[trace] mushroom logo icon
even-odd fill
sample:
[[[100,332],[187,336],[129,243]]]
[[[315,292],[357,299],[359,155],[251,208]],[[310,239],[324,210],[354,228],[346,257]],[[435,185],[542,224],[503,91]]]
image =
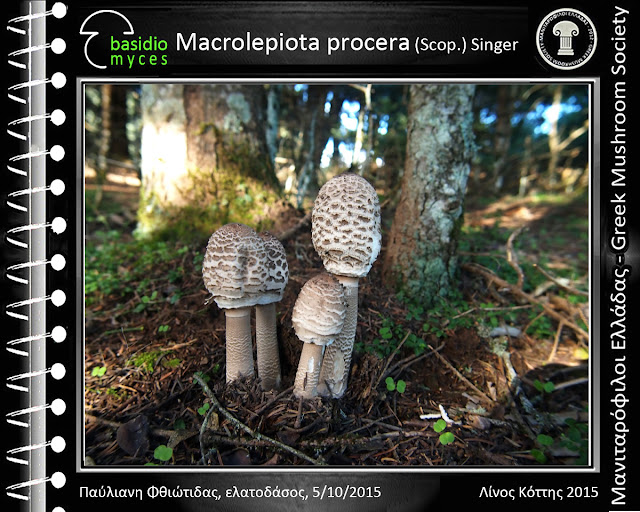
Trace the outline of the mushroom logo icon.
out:
[[[544,63],[557,69],[566,70],[576,69],[589,61],[595,52],[597,44],[597,35],[595,26],[589,17],[582,12],[575,9],[566,8],[556,10],[550,13],[540,22],[536,35],[536,43],[539,54],[544,59]]]
[[[93,38],[99,35],[99,31],[92,28],[93,27],[98,28],[98,23],[93,19],[100,15],[104,18],[107,15],[120,17],[126,24],[126,30],[123,30],[122,35],[130,35],[134,34],[133,26],[127,18],[119,12],[114,10],[99,10],[88,16],[84,21],[79,31],[80,35],[89,35],[85,43],[84,52],[87,62],[97,69],[107,69],[106,65],[95,63],[89,56],[89,44]]]

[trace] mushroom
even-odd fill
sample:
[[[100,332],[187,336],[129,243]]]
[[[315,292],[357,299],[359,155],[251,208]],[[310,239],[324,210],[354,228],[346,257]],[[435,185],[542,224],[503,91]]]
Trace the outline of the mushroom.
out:
[[[219,307],[225,310],[226,324],[226,382],[231,382],[240,376],[254,376],[252,337],[250,317],[251,308],[258,303],[264,291],[267,271],[267,253],[264,242],[252,228],[241,224],[234,223],[223,226],[211,235],[208,243],[203,263],[203,278],[206,287]]]
[[[320,256],[327,271],[335,275],[344,288],[347,302],[347,314],[342,331],[331,346],[325,352],[317,391],[324,396],[342,397],[346,389],[357,324],[358,290],[358,279],[367,275],[381,249],[380,205],[376,191],[365,179],[356,174],[347,172],[332,178],[321,188],[315,202],[312,214],[312,239],[314,247]]]
[[[325,346],[330,345],[343,328],[347,310],[347,306],[343,288],[336,278],[325,272],[310,279],[302,288],[294,306],[292,314],[292,324],[299,339],[304,342],[294,384],[294,395],[300,398],[311,398],[317,396],[317,385]]]
[[[279,388],[281,379],[281,371],[278,346],[275,303],[281,301],[289,276],[285,250],[280,241],[272,234],[268,232],[258,234],[264,243],[267,255],[267,272],[264,295],[260,299],[256,307],[256,335],[258,375],[261,380],[262,388],[266,390]]]

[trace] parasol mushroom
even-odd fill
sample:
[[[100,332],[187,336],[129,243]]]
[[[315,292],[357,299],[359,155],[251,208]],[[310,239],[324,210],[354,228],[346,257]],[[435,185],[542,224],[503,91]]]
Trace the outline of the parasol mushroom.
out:
[[[323,185],[317,196],[312,213],[312,239],[314,247],[322,259],[325,269],[336,277],[345,289],[345,297],[347,301],[347,313],[342,331],[331,346],[325,351],[318,387],[318,394],[340,398],[346,390],[357,323],[358,293],[358,279],[367,275],[381,249],[380,205],[376,191],[365,179],[356,174],[347,172],[333,178]]]
[[[285,250],[280,241],[272,233],[264,232],[258,235],[263,240],[267,255],[267,273],[264,293],[256,306],[256,338],[258,375],[261,380],[262,388],[266,390],[279,388],[281,379],[281,372],[278,345],[275,303],[281,301],[289,276]]]
[[[263,241],[253,229],[242,224],[232,223],[221,227],[210,236],[203,263],[203,279],[206,287],[219,307],[225,310],[226,324],[226,382],[231,382],[240,376],[254,376],[252,337],[250,317],[251,308],[257,304],[263,295],[267,271],[267,252]]]
[[[336,278],[327,273],[322,273],[307,281],[301,290],[293,309],[292,316],[292,323],[299,339],[304,342],[294,384],[294,395],[300,398],[311,398],[317,396],[317,387],[323,353],[325,346],[330,345],[343,328],[347,307],[343,288]]]

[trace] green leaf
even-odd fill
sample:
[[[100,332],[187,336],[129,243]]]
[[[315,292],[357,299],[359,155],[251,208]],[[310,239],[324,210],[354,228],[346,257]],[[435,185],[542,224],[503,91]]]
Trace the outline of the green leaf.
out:
[[[203,416],[206,414],[210,407],[210,405],[209,403],[205,403],[202,407],[198,408],[198,413]]]
[[[404,393],[406,389],[406,382],[403,380],[399,380],[396,385],[396,388],[399,393]]]
[[[538,391],[542,392],[544,389],[543,383],[539,380],[537,378],[534,382],[534,386]]]
[[[543,464],[547,461],[547,458],[545,454],[541,451],[537,449],[532,449],[530,453],[538,463]]]
[[[396,385],[392,377],[387,377],[385,380],[386,386],[389,391],[393,391],[396,389]]]
[[[175,421],[173,426],[174,428],[174,430],[184,430],[186,429],[186,425],[184,420],[183,419],[179,419]]]
[[[168,447],[165,445],[159,445],[154,451],[154,458],[161,461],[165,462],[171,460],[173,453],[173,449]]]
[[[388,327],[382,327],[379,332],[381,337],[384,339],[390,339],[394,336],[393,335],[390,328]]]
[[[106,371],[106,366],[101,366],[103,367],[94,367],[92,370],[91,375],[94,377],[101,377],[105,375]]]
[[[455,440],[455,436],[450,432],[446,432],[442,434],[441,434],[439,438],[441,444],[446,445],[451,443]]]
[[[580,442],[582,438],[582,434],[580,430],[576,427],[571,427],[573,428],[570,428],[567,434],[567,437],[572,441],[577,442],[575,443]]]
[[[555,389],[555,385],[550,381],[544,383],[543,388],[546,393],[552,393]]]
[[[211,377],[203,372],[199,371],[194,373],[198,376],[206,383],[208,383],[211,379]]]
[[[538,443],[543,446],[551,446],[554,442],[553,438],[547,435],[543,434],[538,434],[537,439]]]
[[[434,431],[438,433],[441,432],[446,429],[447,425],[446,421],[443,419],[439,419],[434,423],[433,427]]]

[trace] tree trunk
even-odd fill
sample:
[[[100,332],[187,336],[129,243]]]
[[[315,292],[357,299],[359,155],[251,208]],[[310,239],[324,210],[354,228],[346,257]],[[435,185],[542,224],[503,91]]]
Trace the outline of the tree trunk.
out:
[[[504,184],[506,165],[511,142],[512,128],[511,120],[513,115],[515,86],[506,84],[498,85],[497,104],[496,113],[497,117],[495,134],[494,139],[494,151],[493,174],[492,178],[495,191],[500,191]]]
[[[199,85],[162,85],[142,85],[142,107],[143,123],[141,159],[142,188],[139,212],[138,234],[146,235],[161,231],[187,211],[194,217],[182,224],[203,223],[202,229],[210,232],[218,224],[235,221],[255,225],[264,208],[255,198],[264,197],[264,190],[277,191],[279,187],[269,155],[265,120],[267,108],[266,96],[263,87],[231,84]]]
[[[110,84],[103,84],[101,88],[102,109],[101,116],[102,121],[100,137],[100,142],[96,170],[96,193],[94,203],[94,208],[99,209],[103,195],[103,188],[108,172],[108,164],[107,159],[111,148],[112,130],[112,106],[113,86]]]
[[[558,183],[558,164],[560,156],[560,137],[558,127],[562,97],[562,85],[557,85],[554,90],[552,107],[549,111],[550,120],[549,118],[550,128],[548,138],[548,143],[550,156],[547,169],[547,178],[551,189]]]
[[[430,307],[436,295],[445,296],[452,287],[456,268],[456,242],[462,219],[464,197],[472,158],[475,150],[472,128],[472,105],[474,85],[412,85],[409,106],[409,120],[406,162],[401,196],[390,232],[384,267],[387,284],[404,292],[407,297]]]

